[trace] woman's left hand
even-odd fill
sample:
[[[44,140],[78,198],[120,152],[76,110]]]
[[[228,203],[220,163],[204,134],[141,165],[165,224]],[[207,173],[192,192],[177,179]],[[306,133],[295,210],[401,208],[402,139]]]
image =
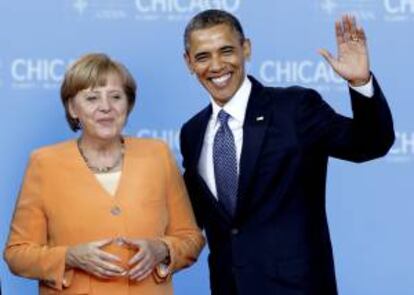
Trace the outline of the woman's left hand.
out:
[[[137,253],[130,259],[128,263],[132,268],[128,271],[129,280],[140,281],[144,279],[151,274],[155,267],[164,260],[168,255],[168,248],[166,244],[159,240],[142,239],[138,239],[122,238],[122,242],[131,247],[137,249]]]

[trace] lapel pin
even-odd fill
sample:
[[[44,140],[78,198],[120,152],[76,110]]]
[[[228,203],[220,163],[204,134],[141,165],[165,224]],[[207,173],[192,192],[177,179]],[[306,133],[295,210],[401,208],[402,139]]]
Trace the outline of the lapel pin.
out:
[[[260,117],[256,117],[256,120],[257,122],[262,121],[264,120],[264,116],[258,116]]]

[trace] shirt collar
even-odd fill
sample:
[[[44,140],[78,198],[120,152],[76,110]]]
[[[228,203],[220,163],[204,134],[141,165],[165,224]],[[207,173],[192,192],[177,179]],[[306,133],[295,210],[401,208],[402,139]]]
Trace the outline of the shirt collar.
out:
[[[222,107],[215,102],[211,96],[210,98],[212,106],[212,119],[216,122],[219,111],[223,109],[227,113],[234,119],[243,124],[247,107],[248,100],[252,89],[252,84],[250,80],[245,76],[241,86],[236,92],[234,96]]]

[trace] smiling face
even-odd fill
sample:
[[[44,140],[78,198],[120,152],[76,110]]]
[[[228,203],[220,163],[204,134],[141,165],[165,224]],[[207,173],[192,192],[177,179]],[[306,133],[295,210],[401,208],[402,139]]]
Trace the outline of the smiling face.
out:
[[[245,61],[250,57],[251,49],[250,43],[248,39],[241,41],[238,33],[226,24],[220,24],[204,29],[193,30],[189,38],[189,46],[188,50],[185,54],[185,59],[188,67],[192,73],[195,73],[199,81],[212,97],[217,104],[222,106],[228,102],[234,95],[240,87],[245,77]]]
[[[74,119],[78,119],[82,125],[83,137],[88,137],[89,139],[106,140],[113,140],[118,139],[125,124],[128,113],[128,100],[123,88],[123,84],[120,77],[115,74],[107,74],[105,85],[92,88],[88,88],[80,91],[70,100],[68,105],[70,114]]]

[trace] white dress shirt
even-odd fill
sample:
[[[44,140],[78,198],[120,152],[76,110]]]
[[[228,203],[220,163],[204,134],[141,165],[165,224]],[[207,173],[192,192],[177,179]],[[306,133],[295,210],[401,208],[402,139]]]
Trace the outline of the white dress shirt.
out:
[[[198,171],[210,190],[214,197],[217,199],[217,191],[214,172],[213,155],[213,145],[215,135],[220,126],[219,121],[217,117],[220,110],[223,110],[230,115],[228,122],[229,127],[233,134],[235,140],[237,163],[237,171],[240,172],[240,160],[243,141],[243,127],[248,101],[252,87],[250,80],[246,76],[241,86],[232,98],[221,108],[210,96],[210,100],[212,105],[212,113],[207,126],[198,165]],[[366,97],[372,97],[374,93],[372,78],[370,80],[366,85],[355,87],[349,86]]]

